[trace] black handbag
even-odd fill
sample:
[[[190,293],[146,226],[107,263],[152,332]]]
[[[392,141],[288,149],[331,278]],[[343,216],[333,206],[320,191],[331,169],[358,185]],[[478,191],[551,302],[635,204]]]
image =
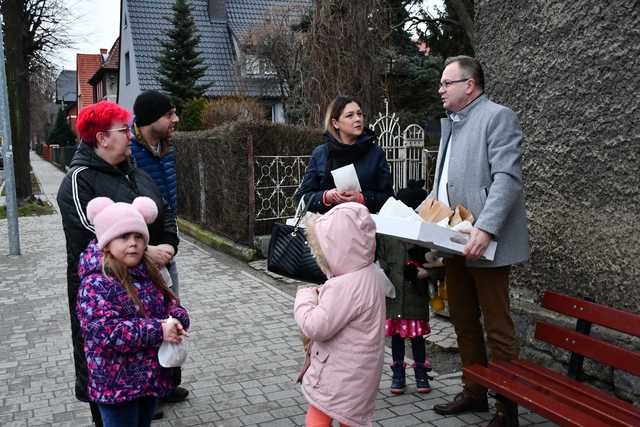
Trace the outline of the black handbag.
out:
[[[321,270],[312,254],[305,235],[304,229],[300,227],[300,223],[306,212],[306,208],[299,209],[305,204],[302,199],[295,214],[296,222],[294,226],[280,223],[274,223],[272,229],[271,238],[269,244],[267,262],[267,270],[281,275],[290,278],[306,282],[321,284],[327,280],[326,276]]]

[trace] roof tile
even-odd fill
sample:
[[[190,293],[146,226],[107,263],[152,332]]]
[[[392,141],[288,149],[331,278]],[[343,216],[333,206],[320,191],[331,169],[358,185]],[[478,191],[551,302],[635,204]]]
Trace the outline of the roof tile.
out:
[[[200,79],[199,83],[212,83],[206,96],[224,96],[245,94],[250,96],[267,97],[280,96],[275,80],[267,78],[240,78],[236,70],[237,64],[232,38],[232,34],[240,41],[248,31],[262,21],[272,7],[311,7],[313,0],[226,0],[227,20],[210,20],[208,14],[208,0],[190,0],[191,10],[200,38],[199,51],[207,68],[205,76]],[[127,1],[128,17],[132,32],[136,63],[141,90],[160,89],[158,78],[158,60],[161,50],[160,41],[166,39],[166,34],[171,25],[167,18],[173,15],[172,0],[137,0]]]

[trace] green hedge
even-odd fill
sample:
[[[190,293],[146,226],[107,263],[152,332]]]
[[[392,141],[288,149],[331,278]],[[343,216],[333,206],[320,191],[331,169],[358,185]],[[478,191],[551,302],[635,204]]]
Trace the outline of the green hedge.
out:
[[[322,134],[320,130],[287,125],[258,122],[238,122],[213,129],[191,132],[178,132],[174,137],[177,153],[178,199],[179,215],[206,228],[242,244],[253,246],[255,234],[264,234],[269,232],[271,224],[262,222],[256,226],[255,209],[254,156],[284,156],[309,155],[315,147],[322,142]],[[200,208],[204,199],[204,211]]]

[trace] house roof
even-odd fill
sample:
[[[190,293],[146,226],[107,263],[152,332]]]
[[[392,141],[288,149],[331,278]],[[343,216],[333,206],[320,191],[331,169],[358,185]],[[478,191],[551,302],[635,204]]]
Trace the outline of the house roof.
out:
[[[89,83],[94,86],[99,82],[104,74],[109,72],[117,74],[119,69],[119,60],[120,40],[119,36],[114,43],[105,59],[104,58],[102,64],[89,80]]]
[[[62,70],[56,80],[56,103],[65,102],[76,102],[77,95],[76,88],[76,80],[77,74],[75,70]]]
[[[199,82],[212,84],[205,95],[210,96],[222,96],[245,95],[256,97],[276,97],[280,94],[273,78],[239,78],[233,39],[241,40],[248,31],[262,22],[272,7],[310,7],[313,0],[225,0],[227,19],[209,19],[207,0],[190,0],[191,12],[200,37],[199,51],[206,67],[206,74]],[[132,33],[140,90],[161,89],[158,80],[158,57],[161,51],[160,41],[167,38],[166,34],[171,25],[167,18],[173,16],[173,0],[136,0],[127,2],[128,20]]]
[[[101,54],[77,54],[77,82],[78,92],[77,96],[78,100],[78,108],[79,110],[88,105],[93,104],[93,89],[89,82],[90,79],[100,67],[102,64],[102,58]]]

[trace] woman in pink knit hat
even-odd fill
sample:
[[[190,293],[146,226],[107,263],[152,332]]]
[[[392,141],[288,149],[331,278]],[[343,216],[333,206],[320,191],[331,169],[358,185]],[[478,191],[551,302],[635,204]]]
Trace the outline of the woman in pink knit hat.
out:
[[[76,310],[84,342],[84,349],[88,372],[88,399],[98,405],[104,427],[118,427],[129,426],[146,427],[150,425],[157,399],[170,393],[174,387],[173,372],[159,365],[158,352],[161,342],[179,343],[189,327],[189,318],[186,310],[179,305],[178,299],[165,283],[156,265],[145,251],[149,241],[148,224],[156,220],[157,206],[149,197],[138,197],[131,203],[115,203],[105,196],[91,199],[87,206],[87,218],[95,227],[96,237],[80,256],[78,271],[81,283],[78,293]]]

